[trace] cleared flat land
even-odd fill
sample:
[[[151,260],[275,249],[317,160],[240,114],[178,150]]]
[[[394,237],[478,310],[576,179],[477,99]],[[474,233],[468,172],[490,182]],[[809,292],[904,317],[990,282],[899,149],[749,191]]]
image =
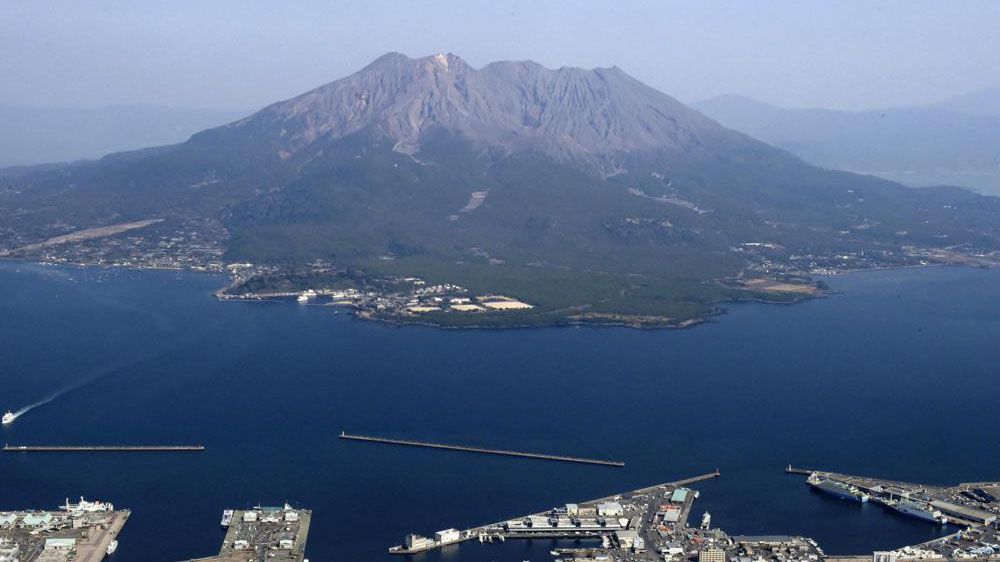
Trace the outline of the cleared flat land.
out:
[[[813,294],[817,292],[817,287],[809,284],[786,283],[762,279],[753,279],[748,281],[743,285],[749,289],[780,293],[795,293],[807,295]]]
[[[27,245],[17,249],[18,252],[26,252],[48,247],[69,243],[79,242],[94,239],[117,235],[132,230],[143,228],[163,221],[160,219],[147,219],[132,222],[80,230],[67,234],[50,238],[42,242],[34,244]]]

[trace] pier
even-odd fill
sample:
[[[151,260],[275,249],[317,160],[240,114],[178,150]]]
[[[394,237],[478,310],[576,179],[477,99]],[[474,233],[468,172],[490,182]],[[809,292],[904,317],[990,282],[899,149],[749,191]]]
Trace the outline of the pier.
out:
[[[722,473],[717,469],[712,472],[679,480],[573,504],[567,504],[562,508],[557,507],[547,511],[517,517],[464,530],[448,529],[437,532],[433,538],[412,534],[405,537],[404,543],[387,549],[390,555],[411,555],[469,541],[490,542],[504,542],[511,539],[560,539],[611,538],[621,531],[642,529],[645,519],[655,517],[658,504],[669,503],[680,511],[676,521],[678,528],[685,529],[692,506],[698,494],[682,487],[687,484],[718,478]],[[672,499],[672,493],[677,490],[685,490],[683,497],[677,500]],[[601,510],[613,510],[609,514]],[[575,510],[571,514],[570,505]],[[629,508],[627,517],[625,506]]]
[[[670,485],[678,487],[692,484],[716,478],[721,476],[721,471],[717,468],[714,472],[709,473],[684,479],[670,483]]]
[[[793,467],[790,463],[785,469],[785,473],[788,474],[809,475],[816,471],[808,469],[799,468]]]
[[[338,436],[342,439],[375,443],[449,450],[474,453],[535,459],[563,462],[618,467],[624,467],[626,463],[619,461],[594,459],[578,457],[546,454],[465,446],[395,439],[380,437],[347,434],[343,432]]]
[[[189,452],[204,451],[205,447],[201,445],[156,445],[150,446],[128,445],[98,445],[88,446],[66,445],[4,445],[3,452]]]

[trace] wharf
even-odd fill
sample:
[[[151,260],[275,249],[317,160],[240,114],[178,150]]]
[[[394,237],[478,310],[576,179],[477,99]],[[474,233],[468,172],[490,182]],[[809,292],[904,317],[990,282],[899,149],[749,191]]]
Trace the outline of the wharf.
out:
[[[688,478],[670,483],[670,485],[678,487],[696,483],[720,477],[722,473],[717,468],[714,472]]]
[[[824,471],[800,471],[789,466],[785,473],[807,474],[816,473],[826,478],[847,484],[866,494],[875,502],[889,506],[900,498],[908,498],[929,506],[929,510],[939,510],[946,516],[949,524],[968,527],[974,527],[993,522],[1000,518],[1000,501],[994,500],[987,502],[970,502],[968,498],[960,497],[963,491],[971,489],[988,489],[993,491],[996,497],[1000,497],[1000,482],[988,482],[966,483],[955,486],[942,486],[904,482],[874,477],[850,475]]]
[[[609,536],[626,527],[612,527],[583,529],[574,527],[545,529],[541,531],[534,529],[529,532],[520,532],[505,528],[505,524],[511,521],[532,518],[549,518],[552,512],[541,512],[498,522],[456,532],[457,536],[447,542],[431,541],[410,547],[399,545],[388,549],[389,554],[404,555],[414,554],[453,545],[476,539],[482,542],[504,541],[508,539],[567,538],[577,539],[581,538]],[[712,472],[672,482],[665,483],[587,501],[579,504],[581,508],[588,505],[591,509],[598,504],[621,501],[624,494],[630,498],[643,497],[669,492],[691,483],[700,482],[720,477],[722,473],[717,469]],[[696,493],[689,495],[680,507],[682,512],[677,524],[686,527],[688,518]]]
[[[126,509],[114,510],[113,505],[101,502],[85,502],[82,497],[79,505],[71,505],[68,501],[56,511],[5,511],[0,515],[4,520],[3,529],[0,535],[0,560],[19,560],[23,562],[100,562],[105,559],[109,545],[116,540],[132,513]],[[45,548],[49,541],[63,543],[55,548]]]
[[[535,459],[562,462],[608,466],[615,467],[624,467],[626,463],[619,461],[593,459],[580,457],[556,455],[466,446],[396,439],[390,438],[347,434],[343,431],[339,437],[341,439],[386,444],[448,450],[474,453]]]
[[[281,562],[304,562],[312,511],[307,509],[296,509],[286,504],[284,507],[258,507],[247,510],[235,510],[218,555],[192,559],[185,562],[251,562],[258,561]]]
[[[108,545],[115,540],[132,513],[128,510],[114,512],[110,524],[106,526],[98,526],[95,533],[89,533],[85,540],[78,544],[76,562],[100,562],[106,558]]]
[[[8,445],[3,446],[3,452],[191,452],[204,451],[205,447],[201,445],[167,445],[147,446],[125,445],[102,445],[86,446],[64,445]]]

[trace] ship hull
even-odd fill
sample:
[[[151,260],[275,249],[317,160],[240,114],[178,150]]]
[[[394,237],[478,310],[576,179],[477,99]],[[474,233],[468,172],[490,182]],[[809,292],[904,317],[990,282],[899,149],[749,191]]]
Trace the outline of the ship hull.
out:
[[[835,485],[826,480],[817,484],[811,484],[815,489],[837,498],[862,503],[866,503],[868,500],[867,496],[852,491]]]
[[[894,510],[902,514],[931,523],[938,524],[945,524],[939,518],[929,511],[918,507],[914,507],[903,505],[898,505],[896,506],[892,506]]]

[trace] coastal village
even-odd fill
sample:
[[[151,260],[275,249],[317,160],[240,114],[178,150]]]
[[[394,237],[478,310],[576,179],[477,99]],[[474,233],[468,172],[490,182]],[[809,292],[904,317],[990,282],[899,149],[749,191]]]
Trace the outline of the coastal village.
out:
[[[236,281],[229,288],[218,291],[215,295],[221,300],[293,300],[301,304],[308,305],[347,307],[354,310],[363,318],[385,318],[414,317],[436,313],[462,314],[467,315],[490,314],[533,309],[533,305],[513,297],[494,294],[476,295],[464,287],[452,283],[429,284],[423,279],[416,277],[395,278],[384,280],[381,285],[392,289],[379,289],[360,290],[356,288],[307,288],[283,291],[235,292],[242,282],[259,274],[252,264],[235,264],[227,267]]]

